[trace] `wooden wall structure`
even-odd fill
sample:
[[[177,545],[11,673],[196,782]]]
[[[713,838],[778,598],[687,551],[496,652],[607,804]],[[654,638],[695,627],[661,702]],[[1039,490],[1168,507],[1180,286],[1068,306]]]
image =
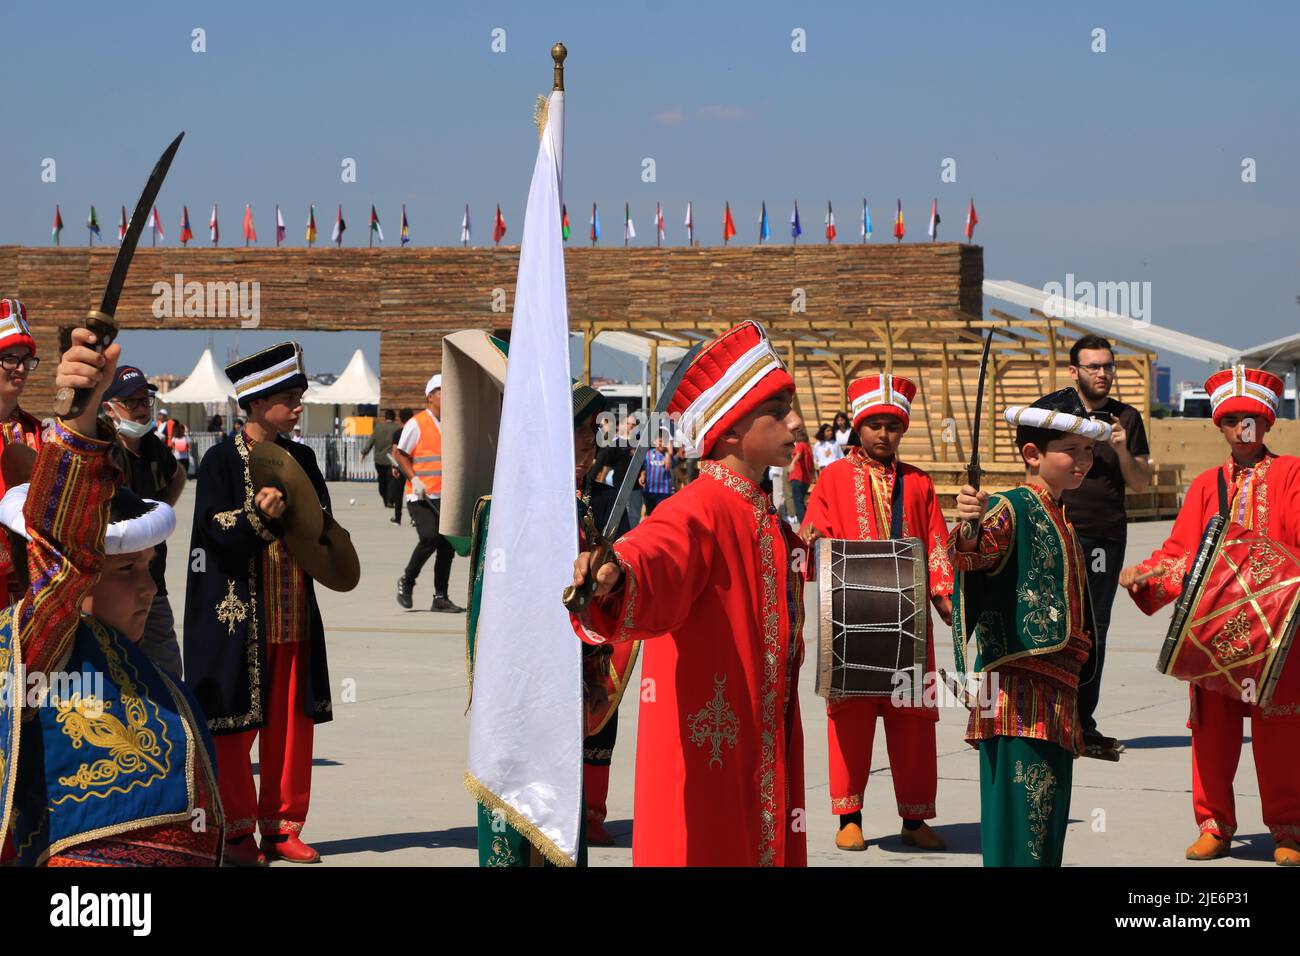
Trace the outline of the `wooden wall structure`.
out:
[[[604,330],[628,331],[665,344],[689,344],[749,317],[762,322],[791,366],[800,390],[801,410],[812,425],[846,407],[845,390],[854,377],[882,368],[916,379],[920,390],[903,452],[911,461],[956,463],[967,458],[978,362],[985,329],[996,329],[987,399],[984,459],[1015,466],[1015,451],[999,410],[1068,384],[1068,348],[1082,329],[1036,313],[1017,315],[984,306],[982,249],[979,245],[920,243],[566,249],[571,328],[590,341]],[[155,282],[260,283],[260,330],[379,331],[382,406],[420,405],[427,376],[440,369],[442,335],[462,328],[509,330],[519,248],[168,248],[138,250],[118,311],[119,324],[130,329],[235,329],[238,316],[154,316]],[[97,303],[115,256],[114,247],[56,248],[4,246],[0,248],[0,294],[24,300],[45,365],[31,380],[23,404],[38,414],[50,406],[58,326],[76,320]],[[1119,396],[1146,411],[1153,353],[1118,342]],[[130,359],[150,372],[151,356],[135,355]]]

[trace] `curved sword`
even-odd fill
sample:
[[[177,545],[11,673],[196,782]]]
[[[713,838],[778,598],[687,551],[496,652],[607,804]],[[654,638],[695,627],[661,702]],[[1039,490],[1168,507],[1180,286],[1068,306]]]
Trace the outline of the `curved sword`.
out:
[[[152,171],[139,198],[120,246],[98,310],[89,310],[81,325],[96,334],[95,351],[102,353],[115,340],[118,330],[114,317],[123,285],[138,242],[163,181],[184,135],[183,130],[164,151]],[[75,417],[82,412],[91,392],[90,389],[65,388],[57,390],[53,409],[59,417]],[[60,328],[60,351],[66,351],[71,345],[72,326]]]
[[[981,473],[980,452],[979,447],[981,422],[986,375],[993,329],[991,327],[986,334],[977,384],[977,394],[972,427],[972,447],[971,456],[966,469],[968,483],[978,491],[980,487]],[[978,528],[975,522],[967,520],[962,522],[961,535],[968,539],[976,537]]]

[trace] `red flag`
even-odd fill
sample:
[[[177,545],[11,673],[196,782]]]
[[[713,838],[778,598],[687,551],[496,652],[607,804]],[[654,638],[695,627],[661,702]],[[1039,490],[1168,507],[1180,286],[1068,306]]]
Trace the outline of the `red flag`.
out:
[[[825,221],[826,223],[826,238],[828,243],[833,242],[837,235],[832,207],[830,201],[828,201],[828,207]]]
[[[179,238],[183,245],[193,238],[193,235],[188,214],[187,206],[183,206],[183,214],[181,224],[181,229]]]
[[[494,243],[499,244],[506,232],[507,228],[498,203],[496,210],[496,218],[493,230],[493,235]]]
[[[968,215],[966,221],[964,232],[968,242],[972,240],[974,229],[979,221],[973,202],[973,197],[970,201]]]
[[[901,198],[897,203],[897,209],[896,220],[894,225],[893,234],[900,243],[905,234],[905,228],[904,219],[901,207]]]
[[[724,244],[732,237],[736,234],[736,229],[728,202],[725,207],[724,217],[723,234]]]
[[[125,208],[126,207],[122,206],[118,230],[119,234],[118,238],[120,243],[124,239],[127,231],[127,218]]]
[[[243,235],[246,241],[246,245],[250,241],[256,241],[257,239],[251,211],[251,204],[246,204],[246,209],[243,221]]]

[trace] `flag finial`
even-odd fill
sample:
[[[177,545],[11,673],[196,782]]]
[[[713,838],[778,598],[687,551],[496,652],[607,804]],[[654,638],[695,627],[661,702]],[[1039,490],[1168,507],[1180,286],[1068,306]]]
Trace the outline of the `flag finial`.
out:
[[[551,53],[554,63],[554,74],[553,91],[564,91],[564,61],[567,56],[567,48],[560,42],[556,42],[552,48]]]

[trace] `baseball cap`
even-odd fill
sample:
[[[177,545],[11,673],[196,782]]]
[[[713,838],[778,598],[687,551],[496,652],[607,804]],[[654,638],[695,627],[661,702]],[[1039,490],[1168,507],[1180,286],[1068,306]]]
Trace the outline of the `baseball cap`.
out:
[[[137,391],[142,387],[146,387],[151,393],[157,393],[157,387],[149,382],[141,370],[132,366],[121,366],[117,370],[113,381],[105,391],[103,398],[107,401],[116,399],[122,396],[131,394]]]

